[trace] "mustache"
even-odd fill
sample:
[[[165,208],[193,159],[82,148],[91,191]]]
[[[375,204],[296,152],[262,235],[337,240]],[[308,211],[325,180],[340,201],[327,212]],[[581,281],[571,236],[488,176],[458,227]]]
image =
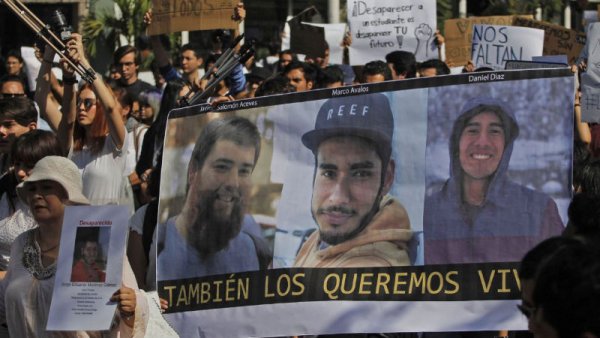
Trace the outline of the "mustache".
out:
[[[241,198],[241,193],[239,189],[233,187],[227,186],[220,186],[220,187],[213,191],[211,194],[213,198],[218,199],[225,202],[236,202],[240,200]]]
[[[317,214],[340,213],[346,216],[353,216],[357,214],[357,212],[353,209],[345,206],[339,205],[333,205],[335,206],[331,206],[323,208],[318,208],[317,210]]]

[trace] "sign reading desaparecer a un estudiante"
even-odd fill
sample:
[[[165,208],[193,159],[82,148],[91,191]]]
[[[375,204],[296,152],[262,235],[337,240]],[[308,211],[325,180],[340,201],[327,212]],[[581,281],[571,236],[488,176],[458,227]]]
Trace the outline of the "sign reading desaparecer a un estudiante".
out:
[[[418,62],[433,58],[438,58],[437,48],[434,42],[434,36],[436,28],[436,2],[432,0],[352,0],[347,2],[348,21],[352,37],[352,44],[349,49],[351,65],[361,65],[374,60],[383,59],[386,54],[395,50],[408,51],[414,53]]]

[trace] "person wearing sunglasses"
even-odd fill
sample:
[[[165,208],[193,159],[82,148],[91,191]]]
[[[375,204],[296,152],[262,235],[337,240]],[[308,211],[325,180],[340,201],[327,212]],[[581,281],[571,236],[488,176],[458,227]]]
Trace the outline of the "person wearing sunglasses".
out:
[[[57,107],[42,96],[40,107],[44,106],[45,111],[54,130],[56,130],[61,144],[71,160],[75,162],[82,174],[83,180],[83,192],[93,205],[114,204],[128,204],[130,200],[124,200],[122,188],[126,162],[125,150],[126,146],[126,131],[121,112],[122,108],[111,90],[103,81],[101,76],[97,75],[92,83],[82,82],[76,92],[75,88],[76,80],[72,69],[63,63],[63,72],[64,94],[62,104],[62,115]],[[66,42],[67,51],[72,59],[76,60],[87,69],[91,69],[89,62],[84,52],[81,34],[73,33],[71,39]],[[48,94],[48,86],[41,73],[38,80],[39,90]],[[50,60],[54,57],[53,52],[50,48],[45,48],[44,60]],[[44,61],[40,72],[49,71],[49,67],[44,67]]]

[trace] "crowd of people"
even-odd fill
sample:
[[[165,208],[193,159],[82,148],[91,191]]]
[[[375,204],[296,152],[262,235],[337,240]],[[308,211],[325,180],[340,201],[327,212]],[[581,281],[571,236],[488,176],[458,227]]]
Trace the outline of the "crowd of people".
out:
[[[192,43],[181,46],[178,63],[171,61],[168,44],[159,36],[150,36],[145,48],[152,48],[154,85],[140,80],[138,72],[142,61],[140,49],[130,45],[117,48],[108,74],[96,74],[92,82],[80,81],[73,69],[50,48],[41,45],[36,55],[41,63],[35,92],[30,90],[22,57],[18,51],[10,51],[5,57],[6,74],[0,79],[0,321],[11,337],[44,337],[53,335],[45,330],[54,282],[65,205],[126,205],[131,210],[130,233],[123,269],[123,283],[110,300],[117,302],[117,322],[110,331],[123,337],[142,337],[150,332],[166,336],[174,334],[150,302],[164,309],[168,305],[156,296],[155,255],[153,243],[155,237],[163,144],[168,114],[193,93],[204,91],[216,60],[226,48],[223,33],[216,32],[208,49]],[[524,256],[521,265],[522,304],[518,308],[529,319],[529,330],[537,337],[600,337],[600,256],[597,245],[600,235],[600,167],[600,126],[581,122],[581,96],[578,92],[573,109],[574,118],[573,197],[569,207],[569,222],[562,237],[554,237],[543,241]],[[343,86],[450,74],[450,68],[439,58],[417,63],[413,53],[397,50],[386,55],[384,60],[374,60],[360,67],[329,63],[328,50],[323,57],[301,59],[293,52],[273,45],[267,57],[259,59],[253,57],[235,67],[227,77],[219,82],[206,102],[215,104],[233,100]],[[98,279],[104,279],[96,238],[80,243],[77,267],[83,281],[91,273]],[[405,212],[401,204],[387,196],[393,177],[386,173],[392,164],[387,153],[378,163],[383,187],[377,194],[377,210],[365,210],[380,213]],[[308,247],[320,244],[319,236],[329,236],[339,243],[352,239],[338,236],[334,228],[311,236],[297,261],[297,266],[327,266],[336,263],[310,254]],[[349,138],[317,139],[308,133],[303,138],[303,143],[317,155],[320,142],[336,148],[360,148],[367,141]],[[87,69],[91,68],[81,35],[74,32],[66,44],[66,55]],[[489,333],[448,333],[443,337],[527,336],[524,332],[501,332]],[[237,253],[226,252],[227,244],[214,237],[216,248],[205,248],[229,260]],[[262,267],[269,264],[256,256],[243,254],[238,263]],[[249,251],[267,250],[250,237],[231,236],[248,244]],[[197,189],[213,182],[190,169],[190,178],[198,180]],[[260,140],[249,154],[251,172],[260,150]],[[544,125],[525,129],[520,133],[545,133],[548,128]],[[237,6],[233,17],[237,20],[245,19],[244,6]],[[406,229],[395,229],[398,240],[404,241],[409,224],[406,218]],[[93,332],[68,332],[64,336],[95,336]],[[462,72],[486,71],[467,64]],[[541,215],[560,221],[553,203],[552,214]],[[408,261],[408,257],[381,257],[385,260]],[[55,77],[52,67],[61,67],[62,79]],[[152,25],[152,12],[144,16],[145,25]],[[187,269],[191,267],[165,264],[168,269]],[[444,45],[444,37],[436,33],[437,46]],[[313,204],[317,202],[322,190],[313,195]],[[173,235],[168,239],[174,243],[183,240]],[[575,73],[583,69],[578,65],[572,65]],[[422,337],[436,337],[440,335],[425,333]],[[220,273],[209,269],[201,274]],[[229,137],[235,141],[236,131]],[[256,131],[248,130],[255,137]]]

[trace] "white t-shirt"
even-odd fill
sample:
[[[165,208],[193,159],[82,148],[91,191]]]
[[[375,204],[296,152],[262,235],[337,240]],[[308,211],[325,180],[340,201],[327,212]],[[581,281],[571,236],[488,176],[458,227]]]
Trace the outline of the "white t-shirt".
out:
[[[129,201],[123,199],[126,177],[130,174],[126,172],[126,151],[121,150],[128,148],[127,139],[126,137],[122,149],[118,149],[109,134],[108,135],[100,152],[94,153],[85,145],[82,150],[76,151],[71,149],[68,156],[77,166],[81,173],[83,181],[83,193],[90,201],[91,205],[122,204],[128,204]]]
[[[22,233],[30,229],[37,227],[37,223],[35,222],[28,206],[19,199],[15,199],[15,211],[11,216],[10,211],[8,197],[5,192],[0,200],[0,270],[7,270],[10,256],[11,246],[16,238]]]

